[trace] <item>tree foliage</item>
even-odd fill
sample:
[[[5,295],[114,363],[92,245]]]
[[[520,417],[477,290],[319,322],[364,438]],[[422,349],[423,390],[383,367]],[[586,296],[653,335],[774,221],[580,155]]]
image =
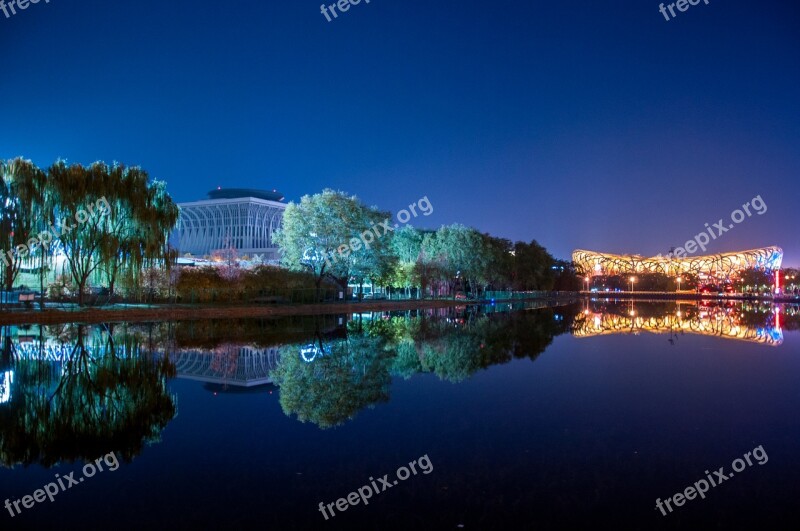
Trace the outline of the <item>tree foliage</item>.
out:
[[[368,280],[375,286],[394,287],[410,294],[412,289],[437,295],[454,295],[460,291],[479,293],[485,290],[552,290],[557,284],[559,289],[578,290],[580,286],[576,271],[570,262],[557,261],[538,242],[524,243],[498,238],[459,224],[445,225],[436,230],[423,230],[408,226],[396,228],[389,224],[390,230],[369,231],[390,219],[391,214],[363,204],[354,196],[326,189],[320,194],[303,197],[299,203],[290,203],[284,215],[283,226],[276,239],[283,253],[283,263],[290,268],[310,272],[319,284],[326,278],[334,279],[343,289],[348,283],[361,284]]]
[[[142,168],[98,162],[85,166],[58,161],[44,172],[29,161],[16,159],[7,162],[0,161],[1,180],[0,199],[4,207],[0,216],[0,244],[5,250],[16,249],[14,253],[6,256],[8,262],[3,269],[3,282],[5,289],[11,289],[22,263],[37,262],[41,280],[46,267],[57,253],[64,254],[67,272],[78,287],[78,300],[82,303],[88,280],[99,273],[104,273],[112,292],[121,271],[126,269],[137,275],[144,267],[158,265],[168,268],[175,258],[175,252],[168,247],[167,241],[178,220],[179,209],[167,192],[165,183],[151,180]]]
[[[388,213],[364,205],[354,196],[328,189],[318,194],[304,196],[299,203],[290,203],[284,213],[282,228],[276,233],[276,241],[283,252],[283,264],[294,270],[311,272],[319,289],[325,278],[330,278],[346,289],[349,280],[362,281],[366,278],[378,278],[389,275],[390,265],[387,261],[389,240],[374,234],[373,229],[389,217]],[[365,246],[366,238],[361,237],[370,233],[372,242]]]

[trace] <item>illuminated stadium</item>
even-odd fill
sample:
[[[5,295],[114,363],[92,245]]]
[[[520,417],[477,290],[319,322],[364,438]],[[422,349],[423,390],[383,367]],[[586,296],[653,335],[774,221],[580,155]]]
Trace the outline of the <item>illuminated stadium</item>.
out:
[[[661,273],[669,276],[691,274],[701,278],[729,279],[737,273],[749,269],[760,269],[768,272],[780,270],[784,253],[780,247],[773,246],[751,250],[710,255],[678,258],[673,256],[646,257],[638,255],[617,255],[576,249],[573,253],[573,260],[579,270],[589,276],[620,276],[634,274]]]

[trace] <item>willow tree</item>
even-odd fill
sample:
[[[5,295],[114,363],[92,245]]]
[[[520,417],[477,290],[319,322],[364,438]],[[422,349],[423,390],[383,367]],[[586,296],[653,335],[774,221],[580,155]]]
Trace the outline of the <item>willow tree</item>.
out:
[[[43,218],[43,210],[37,202],[36,196],[45,183],[44,175],[32,162],[19,158],[6,162],[0,161],[0,206],[0,246],[2,270],[2,285],[4,290],[11,290],[23,264],[31,260],[30,251],[36,252],[39,245],[37,234],[47,220]]]
[[[132,222],[131,209],[131,201],[116,192],[111,198],[105,197],[109,202],[109,210],[106,221],[106,229],[108,233],[108,237],[104,239],[100,251],[102,266],[108,280],[110,295],[113,295],[115,284],[121,270],[126,263],[134,262],[141,268],[141,262],[137,257],[135,241],[136,225]],[[127,195],[131,195],[137,204],[145,197],[146,189],[146,181],[143,185],[137,174],[131,175],[120,165],[116,165],[109,169],[111,178],[127,190]]]
[[[103,213],[107,213],[108,208],[98,211],[109,194],[115,196],[118,192],[118,188],[112,184],[107,166],[102,163],[96,163],[88,167],[77,164],[68,166],[61,160],[50,167],[48,172],[54,201],[57,205],[58,225],[57,231],[70,274],[78,289],[78,303],[82,306],[88,279],[101,265],[101,250],[109,247],[110,236],[107,230]]]
[[[78,287],[78,303],[82,304],[87,281],[99,270],[107,275],[112,293],[120,271],[128,267],[136,276],[144,266],[163,265],[168,268],[176,255],[168,247],[168,237],[178,221],[179,209],[167,192],[165,183],[158,181],[150,182],[147,172],[137,167],[128,168],[119,164],[109,166],[99,161],[88,167],[77,165],[68,166],[60,160],[49,169],[51,191],[58,215],[61,242],[70,274]]]
[[[169,237],[177,225],[180,215],[180,209],[167,191],[167,183],[163,181],[153,181],[148,188],[148,199],[144,213],[140,219],[140,226],[145,228],[141,242],[146,265],[151,265],[162,262],[167,269],[177,260],[178,251],[169,245]]]
[[[22,259],[37,265],[40,291],[43,295],[45,288],[44,284],[46,273],[49,269],[54,253],[51,247],[52,237],[49,228],[54,221],[54,207],[46,173],[29,161],[18,159],[12,165],[16,183],[16,192],[21,203],[27,208],[30,222],[27,249],[27,255]],[[44,310],[44,297],[40,296],[40,308]]]
[[[510,286],[513,273],[514,261],[513,248],[513,244],[510,240],[494,237],[487,234],[483,234],[485,259],[483,262],[483,270],[480,275],[481,278],[484,283],[484,290],[490,287],[495,290],[503,290]]]
[[[17,199],[13,193],[11,180],[7,172],[7,163],[0,158],[0,208],[0,243],[0,260],[2,267],[0,279],[3,289],[10,289],[19,270],[18,265],[12,256],[7,255],[8,250],[14,248],[14,226],[18,209]]]
[[[112,296],[121,271],[128,269],[136,279],[144,267],[150,267],[163,264],[168,270],[176,256],[167,245],[169,235],[176,225],[179,215],[179,209],[166,190],[166,184],[160,180],[150,183],[148,173],[137,167],[127,168],[121,165],[115,165],[109,169],[112,182],[119,182],[118,193],[107,196],[109,202],[110,210],[106,218],[106,228],[109,236],[104,239],[100,251],[100,258],[109,283],[109,289]]]

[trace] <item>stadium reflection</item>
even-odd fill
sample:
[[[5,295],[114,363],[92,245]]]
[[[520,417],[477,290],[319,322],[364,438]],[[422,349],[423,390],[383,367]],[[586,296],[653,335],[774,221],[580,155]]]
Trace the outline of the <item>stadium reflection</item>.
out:
[[[674,335],[695,334],[776,346],[783,344],[782,318],[787,311],[790,318],[795,316],[795,308],[785,309],[775,305],[744,302],[691,301],[649,302],[619,301],[595,299],[584,301],[583,310],[576,318],[573,328],[573,336],[580,338],[617,334],[637,334],[643,332]]]

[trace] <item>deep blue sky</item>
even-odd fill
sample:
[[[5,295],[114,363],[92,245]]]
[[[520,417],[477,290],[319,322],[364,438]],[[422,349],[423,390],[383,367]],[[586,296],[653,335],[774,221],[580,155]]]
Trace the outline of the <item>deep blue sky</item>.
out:
[[[717,239],[711,252],[775,244],[785,247],[789,264],[800,264],[796,222],[800,193],[800,7],[795,0],[710,0],[666,22],[654,0],[574,1],[376,0],[358,5],[329,24],[319,12],[320,0],[163,1],[54,0],[37,4],[7,19],[0,13],[0,42],[4,66],[0,79],[0,158],[22,155],[45,167],[59,157],[86,164],[99,159],[140,165],[167,183],[177,201],[200,199],[214,186],[279,188],[291,200],[330,186],[356,194],[369,203],[395,211],[425,195],[433,202],[435,214],[414,224],[427,228],[458,221],[510,239],[538,240],[558,256],[567,257],[574,248],[655,254],[682,243],[759,193],[770,209]]]

